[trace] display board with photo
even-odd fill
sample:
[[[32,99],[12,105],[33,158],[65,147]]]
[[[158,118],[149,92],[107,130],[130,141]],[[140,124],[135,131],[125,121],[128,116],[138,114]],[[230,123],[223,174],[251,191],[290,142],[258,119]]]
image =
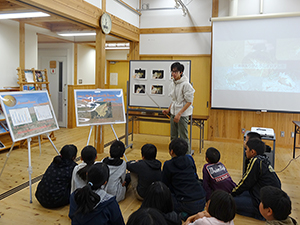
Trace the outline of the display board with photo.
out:
[[[21,92],[1,92],[0,96],[0,100],[2,108],[4,112],[7,124],[2,121],[1,122],[4,128],[9,130],[13,141],[14,142],[26,139],[32,137],[51,132],[59,128],[52,105],[47,91],[23,91]]]
[[[126,123],[123,97],[123,93],[122,89],[97,89],[93,90],[87,89],[83,90],[74,90],[75,101],[76,117],[76,122],[77,126],[86,126],[108,124]]]
[[[169,86],[172,81],[171,71],[170,66],[175,62],[179,62],[184,65],[184,70],[183,75],[187,77],[190,82],[191,60],[181,60],[177,61],[171,60],[131,60],[130,63],[129,84],[128,97],[128,106],[139,107],[147,107],[158,108],[158,106],[161,108],[168,108],[171,102],[169,95]]]

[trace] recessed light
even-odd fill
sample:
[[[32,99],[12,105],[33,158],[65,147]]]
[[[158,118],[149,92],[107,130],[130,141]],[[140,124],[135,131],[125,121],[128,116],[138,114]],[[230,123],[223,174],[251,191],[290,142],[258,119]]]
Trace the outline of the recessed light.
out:
[[[22,13],[6,13],[0,14],[0,19],[13,19],[26,18],[43,17],[47,17],[51,15],[41,12],[24,12]]]

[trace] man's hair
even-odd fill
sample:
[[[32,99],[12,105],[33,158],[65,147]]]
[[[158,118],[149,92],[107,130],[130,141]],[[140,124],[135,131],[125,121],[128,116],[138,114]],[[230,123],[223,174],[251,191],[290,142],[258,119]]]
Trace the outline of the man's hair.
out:
[[[118,141],[114,141],[110,147],[110,157],[113,158],[121,158],[124,154],[125,150],[125,146],[123,142],[116,140]]]
[[[251,139],[247,141],[246,146],[248,146],[250,150],[255,150],[258,156],[259,155],[263,155],[265,151],[266,147],[264,142],[259,139],[255,138],[253,139]]]
[[[174,71],[172,70],[176,68],[179,72],[183,72],[184,70],[184,65],[178,62],[174,62],[171,66],[171,71]]]
[[[273,212],[273,215],[274,219],[279,220],[285,220],[291,213],[291,201],[289,197],[285,192],[278,188],[271,186],[266,186],[260,189],[260,196],[263,207],[264,208],[271,208]]]
[[[186,154],[188,150],[188,144],[184,139],[180,138],[177,138],[173,139],[169,145],[169,151],[173,150],[173,152],[174,152],[176,156],[181,156]]]
[[[151,144],[144,144],[146,145],[142,146],[141,151],[142,156],[147,160],[154,160],[156,157],[157,153],[157,149],[155,145]]]
[[[212,193],[212,194],[210,198],[210,202],[208,208],[208,212],[211,216],[216,218],[217,219],[226,223],[234,219],[236,211],[236,207],[235,202],[232,196],[228,193],[222,190],[217,190]]]
[[[248,133],[247,134],[247,135],[249,139],[248,140],[255,138],[260,139],[261,139],[261,135],[259,133],[255,132],[250,132]]]
[[[220,158],[220,153],[216,148],[212,147],[211,147],[207,149],[206,154],[206,158],[208,159],[209,163],[215,163],[219,162]]]

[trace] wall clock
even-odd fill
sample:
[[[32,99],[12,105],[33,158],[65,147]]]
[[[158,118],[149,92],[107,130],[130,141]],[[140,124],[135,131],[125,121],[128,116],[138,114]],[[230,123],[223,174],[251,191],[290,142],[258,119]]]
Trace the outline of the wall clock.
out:
[[[105,13],[103,13],[100,19],[100,25],[102,30],[104,34],[109,34],[111,30],[112,24],[111,18],[109,14]]]

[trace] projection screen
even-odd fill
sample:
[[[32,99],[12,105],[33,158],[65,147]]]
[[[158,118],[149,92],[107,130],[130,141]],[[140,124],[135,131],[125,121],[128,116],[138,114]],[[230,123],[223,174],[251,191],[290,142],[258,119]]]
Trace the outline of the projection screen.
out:
[[[299,27],[300,21],[300,16],[292,16],[288,17],[261,18],[241,20],[213,20],[212,35],[212,95],[211,104],[212,108],[229,109],[254,110],[285,112],[300,112],[300,31]]]

